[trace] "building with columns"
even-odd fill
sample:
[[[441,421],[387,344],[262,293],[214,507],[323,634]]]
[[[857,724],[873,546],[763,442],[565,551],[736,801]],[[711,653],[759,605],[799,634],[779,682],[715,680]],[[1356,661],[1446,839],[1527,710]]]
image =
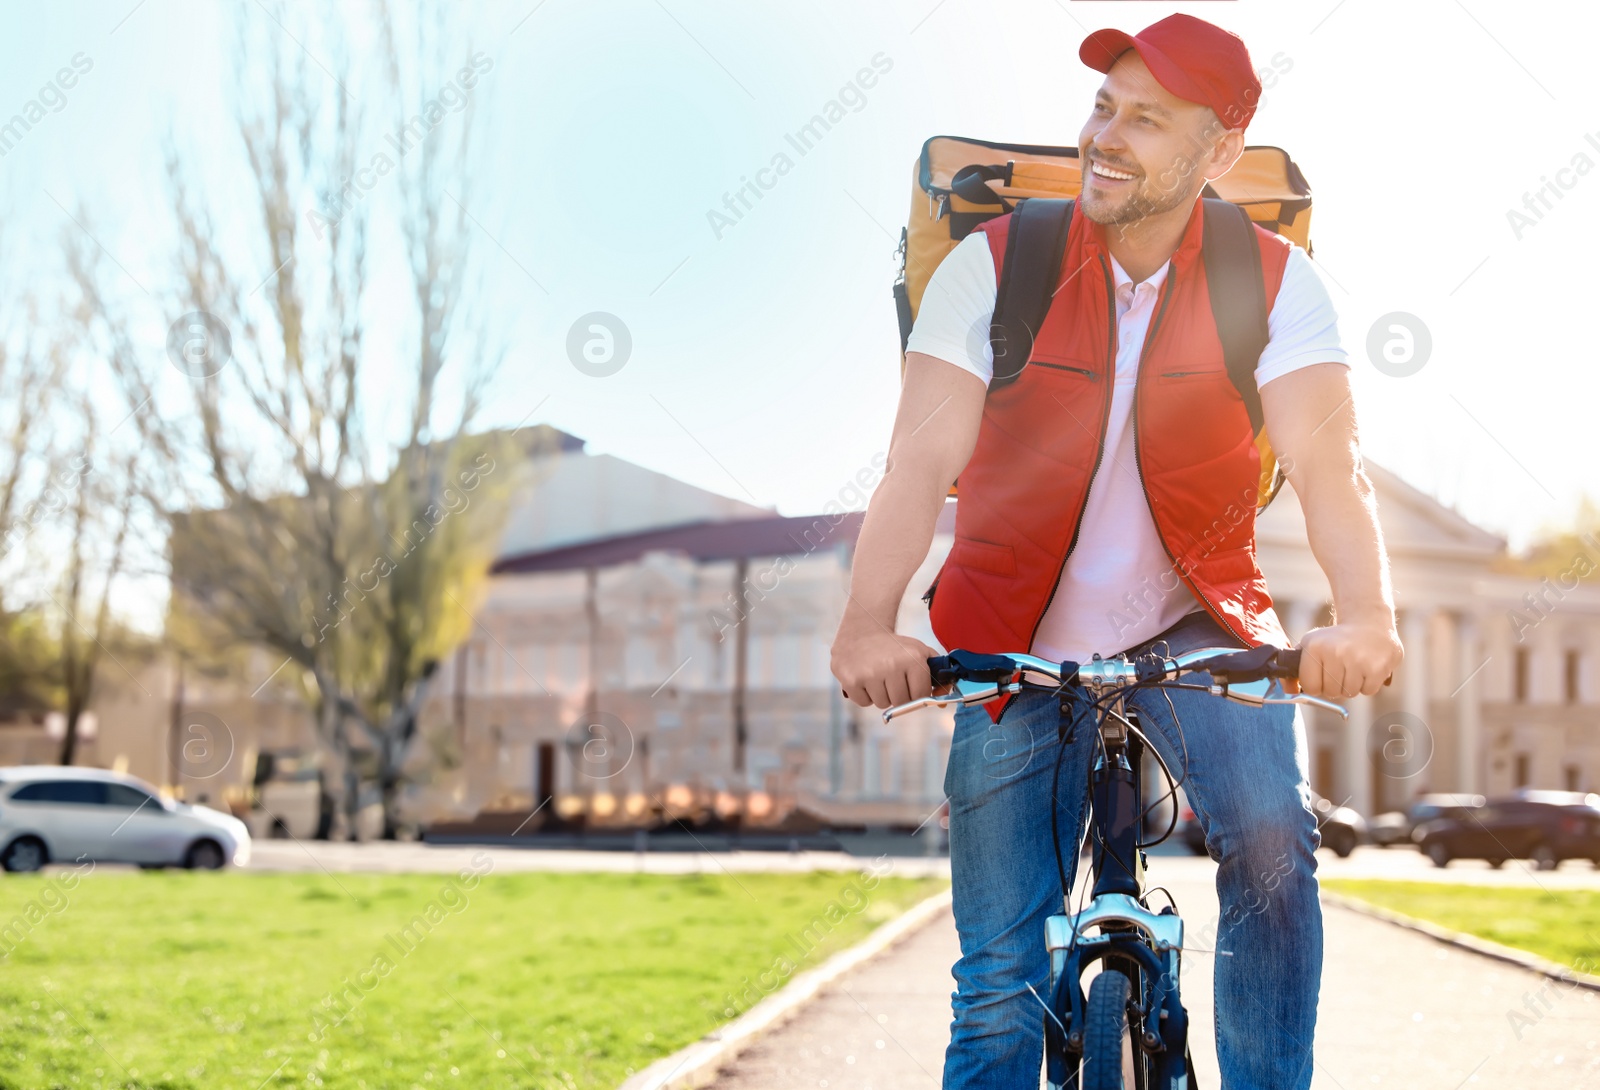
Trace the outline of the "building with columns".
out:
[[[1600,698],[1592,668],[1600,645],[1600,590],[1574,579],[1570,588],[1507,573],[1504,543],[1380,467],[1369,464],[1390,559],[1405,662],[1380,695],[1352,700],[1349,720],[1312,708],[1306,718],[1313,784],[1323,795],[1368,814],[1401,807],[1420,792],[1466,792],[1496,795],[1524,786],[1589,791],[1600,789]],[[1280,616],[1293,639],[1328,619],[1329,587],[1308,546],[1302,513],[1292,489],[1285,489],[1258,521],[1258,553]],[[1600,568],[1600,544],[1585,569]]]

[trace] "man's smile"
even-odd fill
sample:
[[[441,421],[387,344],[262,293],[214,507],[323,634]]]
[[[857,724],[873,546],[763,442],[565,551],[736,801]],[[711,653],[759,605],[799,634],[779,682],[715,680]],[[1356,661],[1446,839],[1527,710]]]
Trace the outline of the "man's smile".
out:
[[[1091,162],[1091,172],[1097,181],[1104,183],[1115,183],[1134,180],[1138,175],[1113,168],[1100,161],[1096,160]]]

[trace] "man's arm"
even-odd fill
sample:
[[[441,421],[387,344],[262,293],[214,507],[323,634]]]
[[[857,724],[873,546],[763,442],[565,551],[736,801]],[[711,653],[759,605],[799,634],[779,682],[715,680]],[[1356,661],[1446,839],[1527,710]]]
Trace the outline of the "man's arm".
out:
[[[920,640],[894,634],[898,608],[912,575],[927,557],[937,519],[950,486],[970,458],[976,442],[986,391],[985,383],[973,373],[931,356],[911,351],[906,358],[906,368],[884,476],[870,500],[855,549],[849,600],[832,646],[831,669],[849,699],[861,706],[886,707],[930,694],[930,678],[924,661],[936,651]]]
[[[1404,654],[1396,629],[1389,571],[1372,486],[1362,467],[1348,369],[1344,365],[1328,363],[1299,368],[1265,383],[1260,390],[1266,431],[1303,508],[1311,550],[1328,579],[1333,593],[1335,625],[1308,633],[1302,641],[1301,690],[1314,695],[1337,698],[1376,694],[1400,662]]]

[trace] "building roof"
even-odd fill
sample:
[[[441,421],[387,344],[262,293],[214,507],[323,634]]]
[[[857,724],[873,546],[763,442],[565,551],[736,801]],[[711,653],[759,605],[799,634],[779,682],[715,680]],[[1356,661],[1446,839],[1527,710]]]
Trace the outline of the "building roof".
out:
[[[699,561],[805,554],[843,542],[854,544],[864,514],[854,511],[840,516],[810,516],[701,520],[677,526],[653,529],[502,558],[491,569],[493,574],[531,573],[613,566],[633,562],[649,552],[663,551],[685,555]]]
[[[491,568],[491,574],[520,574],[604,567],[631,563],[650,551],[675,552],[703,562],[743,558],[804,555],[843,543],[854,546],[865,512],[789,517],[741,518],[697,521],[503,557]],[[936,522],[936,533],[953,533],[955,505],[947,501]]]
[[[1363,465],[1374,489],[1386,549],[1391,558],[1456,559],[1481,564],[1504,552],[1506,540],[1478,526],[1437,499],[1420,490],[1395,473],[1364,458]],[[1257,538],[1262,544],[1297,545],[1307,542],[1304,512],[1293,487],[1285,487],[1257,521]]]
[[[586,453],[580,440],[550,429],[563,443],[554,453],[529,460],[524,488],[514,495],[496,554],[503,560],[696,523],[773,518],[776,512],[709,491],[611,455]]]

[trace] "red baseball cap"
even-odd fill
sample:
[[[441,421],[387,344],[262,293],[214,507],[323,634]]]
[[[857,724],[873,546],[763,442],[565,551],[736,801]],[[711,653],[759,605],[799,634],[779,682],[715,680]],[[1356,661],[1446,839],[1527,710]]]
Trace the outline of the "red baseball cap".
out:
[[[1080,45],[1080,58],[1088,67],[1107,73],[1126,50],[1135,49],[1154,77],[1166,90],[1185,100],[1209,106],[1229,129],[1244,129],[1252,119],[1261,95],[1261,85],[1243,41],[1236,35],[1204,20],[1185,14],[1174,14],[1133,35],[1112,28],[1095,31]]]

